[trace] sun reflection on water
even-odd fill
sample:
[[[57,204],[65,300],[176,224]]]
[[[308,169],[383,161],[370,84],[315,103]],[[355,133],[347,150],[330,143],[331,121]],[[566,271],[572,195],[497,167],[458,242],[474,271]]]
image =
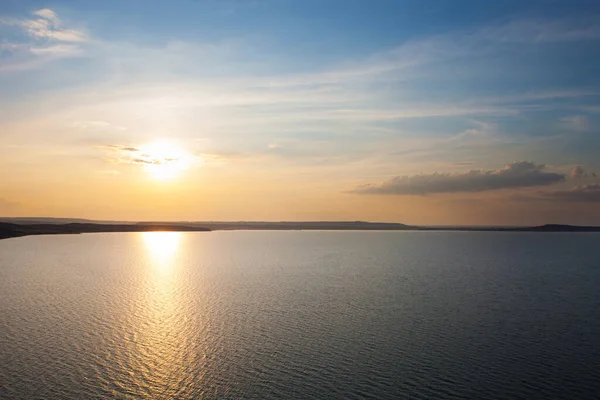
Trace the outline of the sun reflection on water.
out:
[[[164,274],[168,273],[173,265],[179,248],[181,237],[181,232],[144,232],[142,233],[147,252],[150,257],[151,261],[157,272]]]
[[[188,353],[190,334],[184,299],[185,285],[181,278],[178,254],[181,246],[182,234],[178,232],[144,232],[141,239],[149,268],[145,269],[146,277],[138,298],[135,314],[131,315],[131,338],[127,356],[128,360],[126,367],[131,377],[131,381],[125,384],[136,396],[160,399],[182,398],[186,388],[191,387],[190,377],[185,368],[193,362]]]

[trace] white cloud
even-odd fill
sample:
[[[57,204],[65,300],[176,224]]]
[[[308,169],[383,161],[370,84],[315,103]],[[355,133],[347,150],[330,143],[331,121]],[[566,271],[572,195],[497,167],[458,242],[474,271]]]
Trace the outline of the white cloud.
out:
[[[32,18],[26,19],[16,19],[0,17],[0,25],[17,28],[27,33],[31,40],[18,42],[3,41],[0,45],[0,50],[6,51],[0,71],[9,71],[36,68],[42,65],[47,61],[67,57],[77,56],[82,53],[84,43],[90,40],[84,30],[64,26],[63,22],[54,11],[47,9],[41,9],[32,13]]]
[[[33,13],[33,14],[48,20],[55,21],[59,21],[59,20],[55,12],[51,10],[46,8],[47,9],[41,9],[34,12]]]
[[[38,39],[53,39],[60,42],[82,42],[87,40],[87,35],[81,30],[64,28],[62,22],[52,10],[44,9],[32,13],[40,18],[23,20],[19,22],[19,25],[27,31],[32,36]]]

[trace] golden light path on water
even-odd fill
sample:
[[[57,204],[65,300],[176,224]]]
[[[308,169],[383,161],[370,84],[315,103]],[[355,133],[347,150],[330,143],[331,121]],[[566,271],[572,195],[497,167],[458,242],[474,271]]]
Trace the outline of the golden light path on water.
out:
[[[189,346],[192,335],[190,320],[184,308],[185,287],[181,278],[181,266],[178,258],[182,234],[177,232],[145,232],[140,234],[145,256],[145,283],[141,285],[131,323],[130,329],[133,333],[127,355],[127,367],[131,378],[130,382],[124,382],[125,389],[136,397],[161,398],[178,398],[195,378],[190,374],[189,366],[197,364],[196,355],[189,352]]]
[[[167,275],[173,266],[179,247],[181,239],[181,232],[143,232],[142,235],[147,252],[150,257],[150,262],[156,271],[164,275]]]

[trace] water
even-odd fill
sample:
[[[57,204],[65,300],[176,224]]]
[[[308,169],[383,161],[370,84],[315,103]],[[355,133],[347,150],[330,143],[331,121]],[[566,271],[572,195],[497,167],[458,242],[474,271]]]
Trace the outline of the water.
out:
[[[27,237],[0,241],[0,399],[186,399],[404,399],[593,399],[600,391],[600,234],[457,232],[262,232],[158,233],[93,234]]]

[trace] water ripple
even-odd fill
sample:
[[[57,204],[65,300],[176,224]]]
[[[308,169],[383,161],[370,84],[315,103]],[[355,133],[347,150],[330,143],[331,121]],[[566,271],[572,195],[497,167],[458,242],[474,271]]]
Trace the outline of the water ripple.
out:
[[[176,399],[403,399],[594,399],[600,391],[600,291],[600,256],[596,249],[600,235],[552,234],[381,232],[215,232],[211,233],[109,234],[22,238],[0,243],[0,399]]]

